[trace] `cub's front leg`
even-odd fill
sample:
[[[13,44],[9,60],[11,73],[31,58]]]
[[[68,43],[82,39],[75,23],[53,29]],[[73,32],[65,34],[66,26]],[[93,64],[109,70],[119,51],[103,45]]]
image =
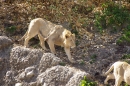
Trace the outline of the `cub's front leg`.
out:
[[[48,43],[50,49],[53,54],[56,54],[54,43],[52,39],[48,39],[47,43]]]
[[[45,50],[47,50],[46,46],[45,45],[45,41],[46,39],[39,33],[38,35],[40,42],[41,47]]]
[[[66,55],[67,55],[69,60],[71,61],[69,62],[75,63],[74,59],[71,57],[70,48],[71,47],[64,47],[64,49],[66,53]]]

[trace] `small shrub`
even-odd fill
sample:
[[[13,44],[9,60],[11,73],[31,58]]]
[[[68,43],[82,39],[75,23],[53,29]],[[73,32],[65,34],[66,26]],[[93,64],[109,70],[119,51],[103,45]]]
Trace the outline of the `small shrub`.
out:
[[[123,86],[129,86],[127,83],[123,82],[122,85]]]
[[[78,40],[76,40],[76,45],[77,47],[80,43],[79,44]]]
[[[6,30],[6,31],[10,33],[14,33],[16,31],[16,27],[14,26],[9,26],[11,27],[7,27]]]
[[[79,35],[79,32],[75,29],[74,29],[70,31],[76,35]]]
[[[130,54],[126,54],[121,58],[124,59],[130,59]]]
[[[123,44],[123,40],[122,40],[119,38],[116,42],[117,45],[119,45]]]
[[[79,63],[79,64],[84,65],[85,63],[84,59],[83,61],[82,59]]]
[[[59,65],[63,66],[67,65],[63,62],[60,62]]]
[[[96,59],[97,55],[95,54],[94,54],[89,58],[94,59]]]
[[[91,60],[90,58],[90,62],[91,64],[95,62],[96,60],[97,55],[96,54],[92,54],[94,55],[90,56]]]
[[[95,26],[99,29],[100,33],[104,28],[111,27],[113,31],[114,28],[114,31],[118,31],[115,29],[119,29],[117,28],[123,25],[123,24],[127,22],[128,23],[130,23],[129,18],[130,20],[130,16],[129,12],[124,8],[126,7],[122,7],[120,8],[118,4],[116,4],[114,2],[110,2],[102,4],[102,9],[103,7],[102,14],[98,13],[95,14]]]
[[[125,30],[124,28],[123,35],[116,41],[117,45],[123,45],[121,44],[125,45],[123,44],[130,45],[130,26],[129,24]]]
[[[125,86],[129,86],[129,85],[125,83]]]
[[[81,86],[97,86],[97,83],[87,79],[85,75],[83,80],[81,80],[80,85]]]

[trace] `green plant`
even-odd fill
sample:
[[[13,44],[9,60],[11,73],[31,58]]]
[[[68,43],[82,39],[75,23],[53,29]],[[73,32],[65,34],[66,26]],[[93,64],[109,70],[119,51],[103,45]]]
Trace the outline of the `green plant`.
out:
[[[124,55],[123,55],[122,59],[130,59],[130,54],[126,54]]]
[[[38,48],[39,46],[40,45],[37,44],[33,45],[33,48]]]
[[[79,35],[79,33],[76,29],[73,29],[70,31],[76,35]]]
[[[116,42],[118,45],[127,44],[129,45],[130,43],[130,26],[129,24],[125,30],[124,28],[123,34]]]
[[[94,59],[96,59],[97,55],[95,54],[94,54],[89,58]]]
[[[59,65],[63,66],[67,65],[63,62],[60,62]]]
[[[84,59],[83,61],[82,59],[79,63],[79,64],[84,65],[85,63]]]
[[[98,55],[94,54],[89,57],[91,58],[90,61],[91,64],[96,61],[97,56]]]
[[[55,19],[57,21],[61,20],[61,19],[64,14],[62,10],[62,5],[58,4],[60,5],[55,5],[54,3],[49,6],[50,14],[55,17],[52,18]],[[51,17],[50,16],[50,18],[51,18]]]
[[[80,18],[79,17],[78,22],[81,23],[81,27],[85,28],[86,26],[87,28],[88,22],[87,23],[88,19],[86,18]]]
[[[81,43],[77,40],[76,39],[76,44],[75,42],[76,46],[77,46]],[[78,37],[79,37],[79,36],[78,35]]]
[[[123,82],[122,85],[123,86],[129,86],[127,83]]]
[[[95,22],[94,23],[96,27],[98,28],[99,32],[102,32],[104,27],[105,28],[106,27],[106,24],[104,24],[105,23],[105,19],[104,16],[99,16],[99,14],[97,14],[95,15]],[[104,23],[103,22],[104,22]],[[104,24],[104,25],[103,24]]]
[[[126,7],[119,7],[119,5],[114,3],[115,2],[109,2],[102,4],[102,9],[103,7],[102,14],[98,13],[95,14],[95,25],[99,30],[100,31],[101,31],[105,28],[109,27],[109,26],[116,31],[116,29],[122,25],[127,22],[130,23],[130,19],[129,21],[130,17],[130,15],[128,11],[126,11],[128,10],[124,8]]]
[[[97,83],[90,80],[89,81],[85,75],[83,80],[81,80],[80,85],[81,86],[97,86]]]
[[[14,26],[9,26],[11,27],[7,27],[6,30],[7,32],[14,33],[16,31],[16,27]]]
[[[124,41],[119,38],[116,42],[117,45],[121,45],[123,42]]]
[[[125,83],[125,86],[129,86],[129,85]]]

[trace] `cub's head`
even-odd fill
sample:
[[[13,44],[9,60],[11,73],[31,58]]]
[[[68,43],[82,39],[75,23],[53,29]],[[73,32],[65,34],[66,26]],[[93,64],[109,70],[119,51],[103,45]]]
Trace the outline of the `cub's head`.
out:
[[[64,35],[64,44],[67,48],[68,47],[74,48],[76,46],[75,43],[75,34],[73,34],[69,31],[67,30],[63,33]]]

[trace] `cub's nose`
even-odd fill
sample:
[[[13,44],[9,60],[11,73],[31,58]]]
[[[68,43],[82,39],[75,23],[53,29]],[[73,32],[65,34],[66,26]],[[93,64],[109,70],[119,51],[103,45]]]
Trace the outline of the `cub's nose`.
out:
[[[71,46],[71,48],[75,48],[77,46],[73,45],[75,46]]]

